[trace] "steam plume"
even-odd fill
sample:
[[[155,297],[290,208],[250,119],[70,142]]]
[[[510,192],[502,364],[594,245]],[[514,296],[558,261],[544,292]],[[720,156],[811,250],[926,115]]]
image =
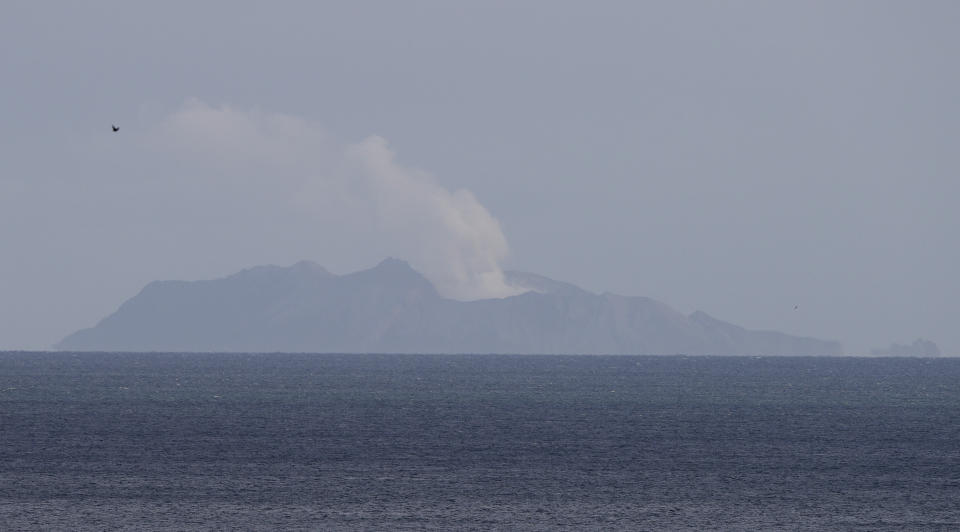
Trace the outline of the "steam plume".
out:
[[[338,143],[318,124],[289,115],[239,110],[227,106],[213,107],[194,99],[163,121],[156,137],[163,148],[199,157],[224,169],[221,186],[231,187],[231,180],[245,180],[268,196],[285,195],[289,203],[340,215],[335,230],[380,235],[372,245],[383,248],[383,254],[404,258],[427,277],[443,295],[458,299],[502,297],[520,292],[505,282],[500,264],[508,254],[508,245],[499,223],[468,189],[447,190],[426,172],[399,164],[385,139],[375,135],[353,144]]]

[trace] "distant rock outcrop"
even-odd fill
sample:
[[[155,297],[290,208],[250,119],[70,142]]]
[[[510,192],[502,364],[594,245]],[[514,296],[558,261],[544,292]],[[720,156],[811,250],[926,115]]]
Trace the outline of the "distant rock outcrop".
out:
[[[938,346],[932,341],[921,339],[916,339],[911,345],[904,345],[896,343],[891,344],[888,348],[882,349],[875,349],[871,351],[871,355],[876,356],[892,356],[915,357],[941,357],[941,352]]]
[[[372,269],[345,275],[334,275],[315,263],[302,262],[288,268],[261,265],[222,279],[189,282],[175,281],[153,282],[94,327],[67,336],[56,348],[67,350],[178,351],[469,353],[804,355],[834,355],[842,353],[838,342],[796,337],[772,331],[752,331],[715,319],[700,311],[688,316],[650,298],[591,293],[575,286],[530,273],[505,271],[506,281],[529,292],[506,298],[464,302],[442,298],[427,280],[403,261],[389,258]]]

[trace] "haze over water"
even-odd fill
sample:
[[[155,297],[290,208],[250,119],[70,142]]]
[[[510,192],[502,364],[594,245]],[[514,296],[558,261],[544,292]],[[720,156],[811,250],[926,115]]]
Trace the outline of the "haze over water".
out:
[[[0,529],[109,529],[604,529],[960,530],[960,359],[758,358],[150,353],[38,352],[59,345],[75,350],[395,352],[379,338],[403,338],[408,352],[559,353],[868,354],[960,355],[959,284],[960,112],[960,1],[657,2],[450,1],[141,3],[101,0],[84,2],[3,2],[0,17]],[[357,272],[386,257],[402,258],[425,277],[419,292],[348,285],[311,295],[296,281],[283,294],[257,276],[277,264],[318,275]],[[591,294],[569,298],[526,293],[509,279],[527,271],[567,292],[571,283]],[[214,280],[246,269],[244,291]],[[493,343],[473,352],[462,339]]]
[[[956,327],[960,176],[960,72],[955,65],[960,42],[960,3],[875,1],[739,2],[475,2],[292,2],[284,6],[216,0],[182,7],[105,0],[80,3],[6,2],[0,20],[0,60],[5,96],[0,103],[0,349],[47,349],[72,331],[91,326],[153,280],[215,278],[256,265],[312,260],[337,273],[356,271],[391,255],[408,261],[448,296],[466,299],[509,294],[501,269],[529,271],[576,284],[592,292],[652,297],[688,314],[697,309],[745,327],[841,341],[850,355],[924,338],[936,342],[945,355],[960,355],[960,328]]]
[[[0,353],[0,518],[8,529],[309,529],[639,529],[940,530],[960,528],[960,446],[960,359],[741,358],[601,356],[546,356],[7,353]]]

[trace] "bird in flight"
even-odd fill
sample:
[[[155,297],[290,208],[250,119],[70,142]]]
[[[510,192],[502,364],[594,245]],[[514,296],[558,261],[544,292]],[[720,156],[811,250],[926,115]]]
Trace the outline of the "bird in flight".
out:
[[[794,310],[797,310],[799,307],[799,305],[795,305],[794,308]]]
[[[112,130],[113,132],[117,132],[119,131],[119,127],[112,125]]]

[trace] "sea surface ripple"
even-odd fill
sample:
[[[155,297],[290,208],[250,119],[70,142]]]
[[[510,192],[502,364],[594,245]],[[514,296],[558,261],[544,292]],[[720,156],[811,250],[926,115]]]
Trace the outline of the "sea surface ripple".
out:
[[[960,530],[960,359],[580,356],[59,353],[0,352],[0,528],[7,530],[200,530],[213,529],[356,530]]]

